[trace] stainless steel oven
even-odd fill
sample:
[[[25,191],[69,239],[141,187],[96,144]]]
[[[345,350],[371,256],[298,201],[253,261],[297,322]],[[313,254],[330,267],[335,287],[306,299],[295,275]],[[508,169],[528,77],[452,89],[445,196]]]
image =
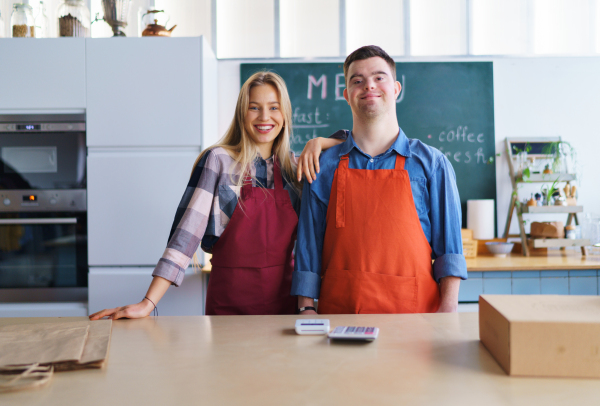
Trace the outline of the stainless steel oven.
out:
[[[0,115],[0,302],[71,301],[87,301],[87,214],[85,116],[81,114],[57,114],[53,115]]]

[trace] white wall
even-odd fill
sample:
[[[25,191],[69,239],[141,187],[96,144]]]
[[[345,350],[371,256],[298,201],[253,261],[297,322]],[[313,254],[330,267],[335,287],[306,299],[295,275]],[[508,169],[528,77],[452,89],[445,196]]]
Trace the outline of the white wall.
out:
[[[494,66],[494,91],[496,151],[504,153],[504,141],[506,137],[531,137],[560,136],[575,147],[583,176],[579,184],[579,204],[584,206],[584,211],[600,214],[600,190],[597,179],[600,168],[600,136],[596,117],[600,108],[600,57],[551,57],[545,58],[493,58]],[[232,119],[240,85],[239,60],[220,60],[219,65],[218,131],[220,136],[225,132]],[[499,234],[503,233],[510,199],[512,191],[508,174],[508,165],[504,155],[497,159],[497,229]],[[538,191],[541,184],[533,186],[525,185],[521,198],[528,197],[531,191]],[[451,59],[436,59],[436,61],[472,61],[491,60],[482,58],[455,58]],[[518,233],[516,217],[512,220],[511,233]],[[533,220],[545,221],[550,218],[529,216]],[[551,218],[566,221],[565,215]],[[270,60],[270,62],[292,62],[287,60]],[[423,61],[415,59],[403,59],[400,61]]]
[[[574,146],[577,152],[578,162],[581,167],[582,179],[578,182],[579,190],[578,204],[583,205],[585,212],[600,213],[600,190],[597,179],[600,168],[600,135],[598,129],[597,117],[600,110],[600,57],[559,57],[555,58],[511,58],[494,60],[495,126],[497,152],[504,151],[504,138],[509,137],[529,137],[560,136]],[[511,192],[507,161],[504,157],[497,161],[497,189],[498,229],[501,233],[504,228]],[[529,196],[530,185],[525,185],[521,198]],[[511,225],[511,233],[518,233],[515,217]],[[564,215],[556,219],[565,220]],[[539,190],[539,183],[533,190]]]

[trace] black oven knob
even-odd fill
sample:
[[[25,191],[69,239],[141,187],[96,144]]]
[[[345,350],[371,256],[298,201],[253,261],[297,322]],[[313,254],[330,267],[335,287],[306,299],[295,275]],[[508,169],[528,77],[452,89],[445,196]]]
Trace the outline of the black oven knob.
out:
[[[5,206],[9,206],[11,203],[10,199],[9,198],[5,198],[3,201],[3,202]]]

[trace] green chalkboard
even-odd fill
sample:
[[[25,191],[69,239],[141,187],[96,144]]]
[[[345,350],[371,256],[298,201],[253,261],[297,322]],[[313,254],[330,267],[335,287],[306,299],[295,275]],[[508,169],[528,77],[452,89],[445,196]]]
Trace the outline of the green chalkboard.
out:
[[[403,88],[396,105],[399,124],[409,138],[415,138],[442,151],[453,165],[463,208],[463,225],[466,224],[466,201],[470,199],[496,199],[495,165],[489,162],[495,157],[493,86],[493,67],[491,62],[397,62],[397,76]],[[292,148],[299,154],[307,140],[318,136],[326,137],[340,129],[352,129],[352,117],[350,108],[342,96],[345,86],[342,63],[272,63],[258,64],[241,64],[241,83],[258,70],[267,69],[280,74],[286,82],[291,97],[293,112],[293,133]]]

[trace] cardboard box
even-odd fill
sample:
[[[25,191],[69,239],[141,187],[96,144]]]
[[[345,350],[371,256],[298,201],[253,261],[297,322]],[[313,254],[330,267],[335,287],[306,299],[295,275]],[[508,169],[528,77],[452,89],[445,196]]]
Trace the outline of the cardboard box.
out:
[[[463,241],[468,241],[473,240],[473,230],[469,229],[461,229],[461,236]]]
[[[508,375],[520,376],[600,378],[600,297],[594,296],[523,295],[481,295],[479,301],[479,318],[480,340]]]

